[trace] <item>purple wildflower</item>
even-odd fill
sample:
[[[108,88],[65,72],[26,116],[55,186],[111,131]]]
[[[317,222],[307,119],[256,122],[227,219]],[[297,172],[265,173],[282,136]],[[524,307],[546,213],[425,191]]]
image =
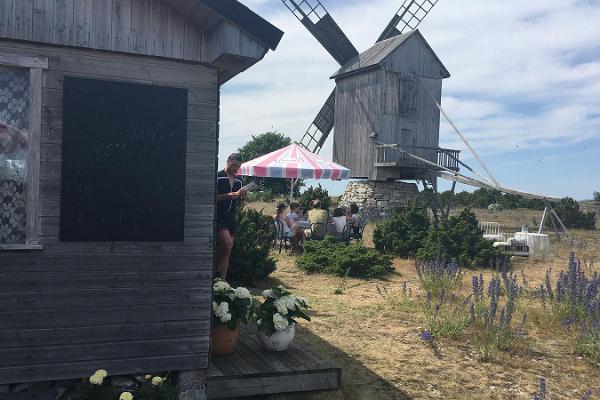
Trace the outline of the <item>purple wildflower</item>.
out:
[[[544,377],[540,378],[538,392],[534,397],[533,400],[545,400],[546,398],[546,382]]]
[[[421,334],[420,337],[423,341],[428,342],[429,342],[433,341],[433,337],[428,330],[424,330]]]
[[[591,389],[589,389],[589,390],[585,392],[585,393],[581,398],[580,400],[589,400],[591,397],[593,393]]]

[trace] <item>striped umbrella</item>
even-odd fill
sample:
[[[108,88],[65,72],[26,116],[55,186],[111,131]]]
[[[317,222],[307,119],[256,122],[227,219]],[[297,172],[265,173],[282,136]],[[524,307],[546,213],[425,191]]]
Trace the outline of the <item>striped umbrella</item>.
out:
[[[303,147],[297,144],[293,144],[257,158],[242,164],[239,174],[249,176],[293,179],[297,178],[310,179],[349,179],[350,170],[336,163],[326,160],[318,155],[310,152]]]

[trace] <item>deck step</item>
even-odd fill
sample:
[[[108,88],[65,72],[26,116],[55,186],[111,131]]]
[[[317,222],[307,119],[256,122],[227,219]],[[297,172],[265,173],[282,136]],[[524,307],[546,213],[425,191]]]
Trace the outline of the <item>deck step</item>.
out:
[[[208,398],[213,399],[295,392],[321,390],[334,390],[339,387],[341,378],[341,369],[327,360],[296,343],[291,344],[286,352],[269,352],[263,349],[256,335],[256,329],[244,326],[241,332],[239,342],[235,353],[224,356],[213,356],[208,370]]]

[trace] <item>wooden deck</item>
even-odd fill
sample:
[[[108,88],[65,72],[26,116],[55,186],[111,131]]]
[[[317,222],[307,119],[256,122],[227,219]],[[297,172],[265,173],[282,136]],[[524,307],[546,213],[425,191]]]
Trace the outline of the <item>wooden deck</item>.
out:
[[[304,391],[337,389],[340,385],[341,369],[312,352],[297,344],[293,344],[284,352],[268,352],[263,349],[253,328],[243,326],[236,352],[230,355],[212,357],[208,373],[208,398],[212,399]]]

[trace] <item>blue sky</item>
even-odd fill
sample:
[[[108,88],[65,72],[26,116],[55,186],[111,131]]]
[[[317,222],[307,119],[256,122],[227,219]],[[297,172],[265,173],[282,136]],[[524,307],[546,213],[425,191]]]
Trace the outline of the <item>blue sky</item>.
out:
[[[533,192],[584,199],[591,197],[594,190],[600,191],[600,23],[600,0],[594,0],[489,0],[478,2],[463,0],[440,0],[419,29],[453,76],[444,81],[442,105],[484,160],[502,186]],[[328,78],[337,68],[337,64],[285,7],[279,0],[241,0],[247,5],[284,31],[285,35],[276,51],[268,54],[263,61],[223,86],[222,97],[220,160],[246,142],[251,135],[275,129],[298,141],[334,85]],[[359,51],[367,50],[401,4],[402,0],[321,0],[324,5]],[[475,167],[475,162],[448,124],[441,121],[441,146],[463,150],[461,158]],[[332,194],[341,194],[346,183],[323,181]],[[321,155],[331,158],[331,140],[327,141]]]

